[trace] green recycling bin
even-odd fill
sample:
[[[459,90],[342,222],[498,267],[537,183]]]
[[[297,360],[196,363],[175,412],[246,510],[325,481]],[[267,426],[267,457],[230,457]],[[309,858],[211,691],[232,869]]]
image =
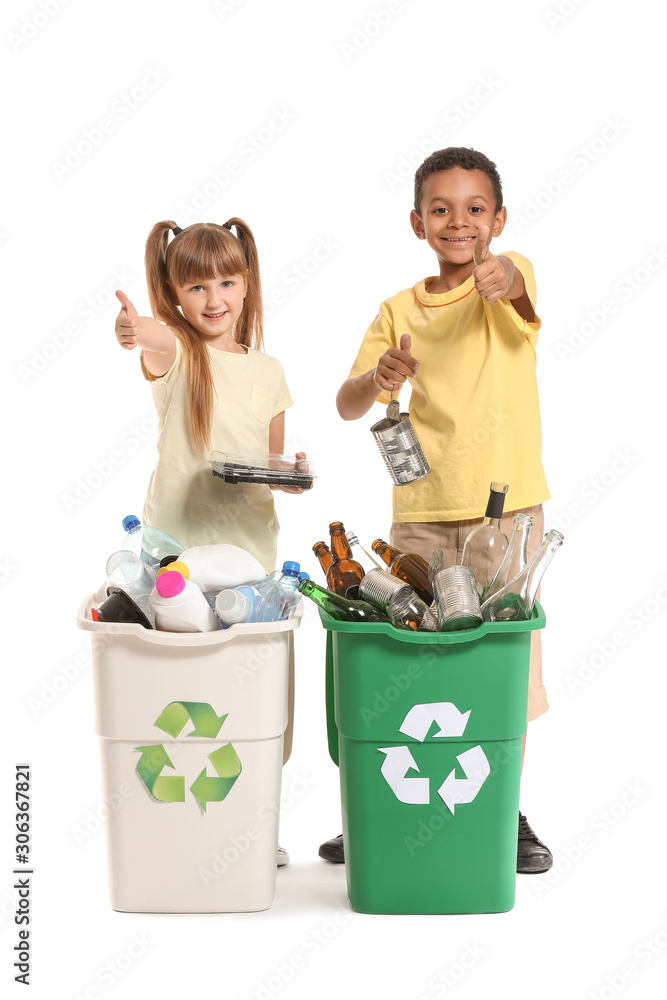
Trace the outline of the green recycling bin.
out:
[[[330,755],[339,766],[348,893],[353,909],[368,913],[472,913],[508,911],[514,906],[522,736],[525,732],[531,632],[546,625],[542,607],[536,601],[531,620],[513,623],[485,623],[474,629],[450,633],[411,632],[386,625],[335,621],[320,609],[321,622],[327,631],[327,719]]]

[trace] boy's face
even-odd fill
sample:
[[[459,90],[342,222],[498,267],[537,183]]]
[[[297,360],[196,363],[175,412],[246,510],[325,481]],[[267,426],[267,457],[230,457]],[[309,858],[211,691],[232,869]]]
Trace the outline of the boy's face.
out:
[[[478,228],[482,224],[488,225],[492,238],[501,234],[506,221],[506,208],[495,211],[495,198],[490,178],[482,171],[455,167],[429,175],[423,183],[419,215],[414,209],[411,213],[411,223],[418,238],[426,240],[441,262],[457,267],[473,264],[473,249]]]

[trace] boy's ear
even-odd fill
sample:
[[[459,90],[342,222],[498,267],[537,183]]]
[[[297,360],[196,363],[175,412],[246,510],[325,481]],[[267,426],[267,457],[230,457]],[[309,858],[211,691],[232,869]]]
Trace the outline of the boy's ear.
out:
[[[410,221],[414,232],[419,239],[426,239],[425,232],[423,223],[418,213],[413,209],[410,214]]]
[[[500,211],[496,214],[493,226],[492,235],[495,238],[501,234],[506,224],[507,218],[507,211],[505,206],[503,206]]]

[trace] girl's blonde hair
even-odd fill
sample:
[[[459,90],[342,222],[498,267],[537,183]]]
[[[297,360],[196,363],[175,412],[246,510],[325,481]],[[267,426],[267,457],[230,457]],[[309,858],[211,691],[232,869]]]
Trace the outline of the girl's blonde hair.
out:
[[[263,314],[261,285],[256,244],[251,230],[241,218],[233,218],[223,225],[212,223],[197,223],[179,231],[174,221],[165,220],[154,225],[146,241],[145,260],[149,299],[153,316],[173,329],[181,342],[186,364],[192,432],[196,449],[210,451],[214,388],[209,356],[206,344],[180,311],[175,296],[175,286],[183,286],[200,281],[240,274],[247,279],[247,292],[241,314],[235,325],[234,338],[239,344],[259,350],[263,350]],[[170,242],[169,234],[175,227],[178,233]],[[236,228],[236,237],[230,230],[232,225]]]

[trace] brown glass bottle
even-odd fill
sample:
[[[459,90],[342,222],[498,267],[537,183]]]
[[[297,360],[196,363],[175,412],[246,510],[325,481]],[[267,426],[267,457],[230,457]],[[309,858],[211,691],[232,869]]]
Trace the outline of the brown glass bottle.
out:
[[[333,560],[333,556],[329,548],[324,541],[317,541],[312,547],[312,551],[316,554],[325,576]]]
[[[381,557],[393,575],[411,585],[421,599],[429,605],[433,602],[433,591],[428,575],[428,564],[421,556],[411,553],[401,553],[400,550],[390,545],[381,539],[375,539],[371,547],[374,552]]]
[[[345,534],[345,530],[342,522],[333,522],[330,526],[332,563],[327,572],[327,585],[328,589],[340,595],[354,600],[358,599],[358,594],[359,585],[365,573],[363,566],[353,559],[351,549]]]

